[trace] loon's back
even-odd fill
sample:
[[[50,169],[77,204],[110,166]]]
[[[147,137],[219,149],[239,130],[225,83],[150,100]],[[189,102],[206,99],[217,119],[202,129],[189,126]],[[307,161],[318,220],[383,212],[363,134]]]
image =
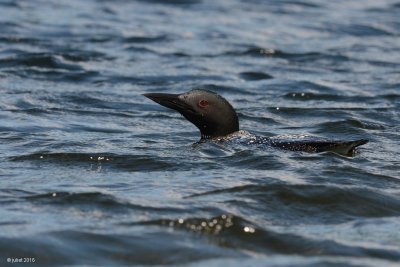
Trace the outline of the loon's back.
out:
[[[271,146],[287,150],[296,151],[302,151],[312,153],[316,153],[328,151],[347,156],[354,156],[357,147],[364,144],[368,143],[368,140],[364,139],[349,141],[325,140],[314,140],[316,141],[310,140],[304,141],[298,140],[300,141],[281,141],[271,140]]]
[[[365,144],[369,141],[365,139],[356,140],[352,141],[332,140],[322,138],[313,136],[301,135],[283,135],[272,137],[255,136],[245,131],[239,131],[221,138],[215,138],[214,141],[221,142],[235,142],[246,145],[264,145],[285,150],[306,152],[310,153],[331,152],[346,156],[354,156],[357,147],[361,145]]]

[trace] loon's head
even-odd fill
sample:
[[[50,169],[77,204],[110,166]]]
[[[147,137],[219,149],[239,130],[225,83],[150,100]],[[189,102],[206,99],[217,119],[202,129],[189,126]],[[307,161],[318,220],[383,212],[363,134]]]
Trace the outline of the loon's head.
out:
[[[188,92],[181,94],[149,93],[143,95],[161,105],[180,112],[184,117],[200,129],[202,139],[224,136],[230,134],[239,130],[239,124],[238,117],[234,109],[226,99],[211,91],[200,89],[195,89]]]

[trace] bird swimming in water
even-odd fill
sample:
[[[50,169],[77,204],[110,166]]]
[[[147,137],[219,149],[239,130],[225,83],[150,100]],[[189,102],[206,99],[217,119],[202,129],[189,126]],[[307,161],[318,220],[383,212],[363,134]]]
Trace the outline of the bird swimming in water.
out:
[[[256,136],[244,131],[239,130],[239,120],[236,112],[230,103],[223,97],[209,90],[198,89],[194,89],[190,91],[182,94],[151,93],[143,94],[148,98],[163,106],[177,111],[182,114],[185,118],[196,126],[200,131],[202,141],[206,140],[210,140],[218,142],[223,142],[237,140],[241,143],[250,144],[260,144],[287,150],[314,153],[329,151],[348,156],[353,156],[355,152],[355,148],[368,142],[368,140],[364,139],[349,141],[332,140],[309,136],[297,136],[299,135],[271,137],[273,138]]]

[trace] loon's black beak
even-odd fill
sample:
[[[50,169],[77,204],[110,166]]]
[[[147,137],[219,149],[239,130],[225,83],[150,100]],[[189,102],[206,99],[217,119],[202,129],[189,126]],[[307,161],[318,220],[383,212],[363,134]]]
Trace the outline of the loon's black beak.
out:
[[[146,94],[142,94],[146,97],[161,105],[166,107],[177,111],[184,114],[188,112],[194,112],[194,110],[189,104],[185,102],[181,99],[179,94],[175,94],[155,93],[148,93]]]

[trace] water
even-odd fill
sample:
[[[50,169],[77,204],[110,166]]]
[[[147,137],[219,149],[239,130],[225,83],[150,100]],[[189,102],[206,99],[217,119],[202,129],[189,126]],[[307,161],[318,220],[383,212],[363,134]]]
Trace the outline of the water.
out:
[[[399,153],[400,1],[379,1],[196,1],[93,1],[13,1],[1,0],[0,6],[0,266],[111,266],[180,264],[198,266],[396,266],[400,260],[400,157]],[[235,148],[211,143],[192,145],[200,138],[197,129],[178,114],[142,97],[142,93],[157,92],[180,93],[196,87],[206,88],[217,92],[229,100],[237,109],[242,129],[258,135],[307,134],[336,139],[370,139],[369,143],[361,147],[355,157],[345,157],[330,153],[315,154],[246,147]],[[35,263],[7,263],[7,259],[31,261]]]

